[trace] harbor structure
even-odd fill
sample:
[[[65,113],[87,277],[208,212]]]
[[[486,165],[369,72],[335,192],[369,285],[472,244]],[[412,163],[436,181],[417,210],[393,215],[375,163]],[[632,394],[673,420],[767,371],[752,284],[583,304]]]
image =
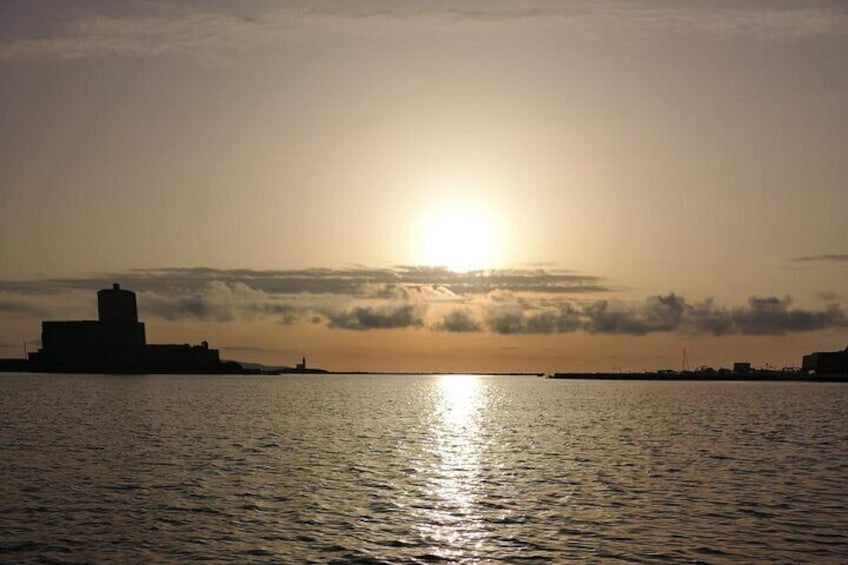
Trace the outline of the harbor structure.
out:
[[[733,373],[740,375],[747,375],[751,373],[752,368],[750,362],[734,362],[733,367]]]
[[[816,352],[803,356],[802,361],[802,370],[806,372],[810,372],[830,374],[848,374],[848,346],[846,349],[841,351],[825,352]]]
[[[307,368],[306,356],[302,356],[302,358],[300,362],[296,364],[294,368],[290,367],[285,367],[281,369],[280,373],[312,374],[325,374],[329,372],[323,369],[317,368]]]

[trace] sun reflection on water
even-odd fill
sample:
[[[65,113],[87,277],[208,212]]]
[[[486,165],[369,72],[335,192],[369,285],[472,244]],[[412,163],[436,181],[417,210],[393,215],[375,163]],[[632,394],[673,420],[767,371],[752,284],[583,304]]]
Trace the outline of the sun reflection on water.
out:
[[[431,429],[434,468],[428,471],[430,493],[432,504],[421,526],[422,534],[434,543],[443,557],[456,558],[480,548],[485,534],[483,524],[477,510],[478,498],[480,494],[480,457],[481,441],[480,422],[485,401],[485,390],[480,377],[469,375],[445,375],[438,381],[436,412]]]

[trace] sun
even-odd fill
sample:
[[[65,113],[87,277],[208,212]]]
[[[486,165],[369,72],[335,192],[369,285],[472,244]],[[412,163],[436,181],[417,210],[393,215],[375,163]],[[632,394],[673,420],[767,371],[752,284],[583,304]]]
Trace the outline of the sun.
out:
[[[467,205],[453,205],[434,211],[425,225],[423,252],[425,265],[444,267],[456,272],[464,272],[492,267],[498,261],[498,247],[492,219],[483,209]]]

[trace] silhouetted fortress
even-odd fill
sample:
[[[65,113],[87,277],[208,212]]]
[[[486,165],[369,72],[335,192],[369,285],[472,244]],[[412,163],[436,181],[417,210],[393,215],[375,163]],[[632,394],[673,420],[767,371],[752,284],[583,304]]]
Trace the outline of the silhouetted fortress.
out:
[[[155,345],[146,343],[145,324],[138,321],[136,296],[134,292],[123,289],[116,283],[112,288],[98,291],[98,321],[42,321],[42,346],[39,351],[29,354],[28,370],[46,372],[103,373],[242,373],[242,367],[237,363],[231,362],[221,363],[218,349],[210,349],[205,341],[200,346],[169,344]]]

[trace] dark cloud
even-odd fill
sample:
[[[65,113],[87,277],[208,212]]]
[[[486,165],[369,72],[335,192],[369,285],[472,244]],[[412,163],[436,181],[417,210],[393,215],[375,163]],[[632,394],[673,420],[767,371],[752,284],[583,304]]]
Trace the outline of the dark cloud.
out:
[[[686,305],[685,300],[672,293],[666,296],[656,296],[650,297],[641,305],[637,307],[622,304],[616,305],[605,300],[596,302],[587,306],[584,310],[586,318],[584,329],[591,333],[599,333],[641,335],[653,332],[671,331],[677,329],[681,326]]]
[[[290,304],[266,304],[260,309],[261,315],[268,315],[277,317],[279,323],[283,325],[295,325],[303,318],[304,310]]]
[[[486,325],[493,332],[503,334],[562,333],[579,330],[582,324],[579,308],[570,302],[563,302],[555,296],[541,299],[524,297],[508,291],[496,291],[489,293],[485,319]]]
[[[193,319],[208,321],[228,322],[237,319],[249,319],[257,317],[274,317],[281,323],[288,325],[298,323],[304,310],[265,293],[251,288],[242,283],[228,283],[213,281],[202,288],[185,295],[175,294],[162,294],[158,292],[144,292],[139,295],[140,312],[170,320]]]
[[[837,305],[821,311],[810,311],[798,309],[790,309],[791,300],[773,297],[763,298],[751,297],[747,308],[738,308],[730,310],[730,316],[734,333],[750,335],[776,335],[788,333],[805,332],[825,329],[833,327],[848,327],[848,319],[843,311]]]
[[[150,295],[143,303],[142,312],[151,314],[171,321],[188,318],[192,318],[200,320],[229,321],[234,319],[234,312],[225,305],[217,304],[200,294],[193,294],[188,296],[163,299],[159,299]]]
[[[464,332],[474,332],[481,331],[482,327],[469,308],[465,308],[453,310],[444,316],[441,320],[434,324],[433,329],[440,331],[455,332],[459,333]]]
[[[234,269],[215,269],[203,267],[135,270],[92,277],[30,280],[26,281],[0,281],[0,291],[22,294],[56,294],[73,290],[87,291],[109,287],[118,280],[124,287],[140,292],[187,295],[202,291],[211,283],[241,284],[248,288],[272,295],[342,295],[360,298],[401,298],[411,293],[428,294],[433,298],[451,299],[459,295],[475,295],[486,294],[496,290],[551,294],[579,294],[611,292],[612,288],[602,284],[602,278],[563,270],[531,269],[492,270],[456,273],[444,268],[400,266],[395,268],[377,269],[360,268],[340,269],[266,270]]]
[[[712,300],[693,305],[687,305],[680,329],[697,334],[705,333],[717,336],[728,335],[780,335],[788,333],[806,332],[830,328],[848,327],[848,319],[838,306],[833,306],[827,309],[816,311],[790,308],[791,299],[772,297],[751,297],[747,306],[731,308],[717,307]]]
[[[331,327],[352,330],[390,329],[413,327],[419,327],[423,325],[423,320],[421,314],[413,304],[387,304],[376,306],[359,306],[339,312],[327,314]]]
[[[503,334],[532,333],[558,333],[580,331],[597,334],[624,335],[644,335],[649,333],[678,331],[691,334],[730,335],[778,335],[835,328],[848,328],[848,317],[838,304],[823,310],[808,310],[792,308],[790,298],[752,297],[746,306],[733,308],[721,308],[711,300],[690,304],[681,296],[672,293],[664,296],[653,296],[638,304],[601,300],[583,304],[563,303],[557,308],[537,309],[522,307],[519,301],[504,303],[501,297],[492,302],[486,324],[491,331]]]
[[[688,332],[694,334],[710,334],[718,336],[736,333],[732,317],[727,309],[720,308],[715,303],[713,299],[708,299],[704,301],[691,306],[687,305],[686,309],[688,326]]]
[[[581,314],[577,307],[570,303],[561,303],[554,306],[540,308],[527,300],[504,293],[494,293],[489,297],[492,301],[487,311],[485,322],[490,331],[502,334],[522,334],[563,333],[576,331],[582,328]]]
[[[792,261],[797,262],[848,262],[848,254],[822,254],[824,255],[805,256],[793,258]]]
[[[523,333],[524,323],[524,315],[522,311],[517,309],[505,309],[497,312],[498,313],[488,315],[486,319],[486,325],[493,332],[501,334],[508,334]]]

